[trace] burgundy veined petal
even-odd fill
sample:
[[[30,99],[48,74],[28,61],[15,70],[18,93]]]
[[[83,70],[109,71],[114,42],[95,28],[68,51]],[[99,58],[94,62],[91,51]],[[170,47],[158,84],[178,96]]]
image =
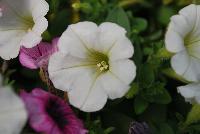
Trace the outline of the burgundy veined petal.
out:
[[[22,91],[20,95],[24,102],[26,106],[27,110],[29,114],[29,123],[32,128],[37,132],[39,132],[47,134],[87,134],[87,130],[85,129],[83,124],[81,120],[77,118],[73,111],[70,107],[65,101],[58,97],[54,95],[39,88],[34,88],[31,93],[28,93],[24,91]]]

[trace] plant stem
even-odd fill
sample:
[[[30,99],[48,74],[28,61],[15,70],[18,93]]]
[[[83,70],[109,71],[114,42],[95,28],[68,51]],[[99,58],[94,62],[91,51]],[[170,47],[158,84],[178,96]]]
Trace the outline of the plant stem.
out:
[[[72,23],[75,23],[80,21],[80,16],[79,11],[74,8],[73,7],[74,4],[80,4],[80,0],[71,0],[72,2],[71,1],[72,13]]]

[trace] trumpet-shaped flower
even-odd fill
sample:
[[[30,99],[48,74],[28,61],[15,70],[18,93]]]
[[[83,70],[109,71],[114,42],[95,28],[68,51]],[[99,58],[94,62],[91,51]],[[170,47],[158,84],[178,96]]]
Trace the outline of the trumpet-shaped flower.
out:
[[[165,39],[166,49],[175,54],[171,60],[171,64],[176,73],[182,76],[189,81],[193,81],[195,82],[200,80],[200,18],[199,20],[200,12],[200,6],[192,4],[180,10],[179,15],[175,15],[171,17],[171,21],[168,28]]]
[[[0,133],[3,134],[20,134],[20,133],[26,122],[27,118],[27,113],[23,102],[12,90],[9,86],[2,86],[1,84],[0,89]]]
[[[27,48],[30,48],[36,46],[41,40],[42,39],[41,34],[47,29],[48,23],[44,16],[45,16],[49,8],[47,2],[44,0],[0,0],[0,57],[1,57],[6,60],[17,57],[18,54],[21,46],[23,46]]]
[[[35,131],[47,134],[86,134],[87,130],[84,129],[83,124],[75,115],[68,104],[67,104],[60,98],[41,89],[35,88],[37,89],[33,89],[31,93],[27,93],[24,91],[21,92],[21,96],[25,103],[29,114],[29,122],[31,126]]]
[[[44,42],[39,43],[38,45],[32,48],[28,48],[22,47],[20,50],[19,59],[22,65],[28,68],[32,69],[36,69],[41,67],[46,68],[47,68],[48,64],[49,58],[52,54],[58,50],[57,46],[58,38],[54,38],[56,39],[53,39],[52,44],[51,44]]]
[[[107,22],[102,24],[98,27],[95,23],[89,22],[82,22],[70,25],[67,29],[62,35],[58,43],[58,52],[51,56],[50,59],[48,69],[50,77],[55,87],[64,91],[68,91],[69,102],[74,106],[82,110],[87,112],[91,112],[99,110],[104,106],[108,98],[112,99],[119,98],[125,95],[129,88],[129,85],[135,77],[136,72],[136,68],[133,62],[128,58],[131,58],[134,52],[133,46],[129,39],[126,36],[126,31],[121,27],[116,24]]]

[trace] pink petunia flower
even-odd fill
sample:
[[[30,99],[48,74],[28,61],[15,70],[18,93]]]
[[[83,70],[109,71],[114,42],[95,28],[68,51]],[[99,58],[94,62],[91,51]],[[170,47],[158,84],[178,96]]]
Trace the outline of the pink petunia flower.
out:
[[[23,100],[24,100],[29,116],[29,123],[32,128],[37,132],[39,132],[47,134],[85,134],[88,132],[87,131],[84,127],[82,121],[77,118],[72,110],[69,105],[65,103],[62,99],[39,88],[34,88],[31,93],[28,93],[24,91],[22,91],[20,95]]]
[[[42,42],[40,43],[36,46],[32,48],[29,48],[21,47],[20,52],[19,59],[21,64],[26,67],[32,69],[36,69],[42,67],[47,68],[48,64],[49,58],[52,54],[58,50],[57,43],[59,38],[55,38],[54,40],[53,38],[52,44],[50,44],[46,42]]]

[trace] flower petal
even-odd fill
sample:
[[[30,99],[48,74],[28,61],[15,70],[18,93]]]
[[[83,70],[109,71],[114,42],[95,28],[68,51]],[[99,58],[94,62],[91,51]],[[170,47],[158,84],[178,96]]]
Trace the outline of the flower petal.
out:
[[[59,49],[59,50],[64,53],[71,52],[69,53],[73,56],[76,56],[81,58],[83,57],[87,57],[88,52],[92,47],[92,46],[96,40],[97,30],[97,26],[95,23],[89,22],[80,22],[76,24],[69,25],[67,29],[62,35],[58,43]]]
[[[100,80],[103,86],[102,86],[104,90],[105,90],[108,95],[110,99],[114,99],[119,98],[125,95],[130,88],[130,86],[120,79],[114,74],[113,73],[108,71],[109,72],[107,72],[100,77],[101,80]]]
[[[57,127],[53,120],[46,114],[47,115],[43,114],[33,114],[35,115],[31,115],[30,122],[31,127],[36,131],[38,132],[42,132],[47,134],[51,134],[53,132],[51,131],[54,126],[57,128]],[[59,131],[58,128],[57,131]]]
[[[199,81],[200,79],[200,67],[199,69],[200,64],[199,59],[190,55],[188,55],[186,51],[183,51],[176,54],[176,55],[172,57],[171,62],[172,67],[175,71],[178,74],[182,76],[189,81]]]
[[[29,115],[36,114],[40,114],[44,112],[45,111],[45,107],[44,103],[41,102],[44,101],[39,99],[41,98],[37,97],[34,97],[34,96],[30,94],[25,92],[26,91],[22,91],[20,94],[21,97],[26,105],[26,109],[29,111]]]
[[[196,18],[197,14],[195,13],[197,13],[196,9],[196,5],[192,4],[190,5],[185,7],[179,11],[179,14],[185,17],[185,18],[190,25],[193,26],[195,25]]]
[[[95,47],[98,51],[103,52],[108,52],[112,47],[118,40],[123,39],[125,38],[126,30],[118,25],[114,23],[108,22],[104,22],[106,23],[103,23],[99,26],[98,31],[99,29],[99,33],[98,37],[99,36],[96,45],[95,43]]]
[[[122,59],[131,58],[133,56],[134,50],[133,46],[130,40],[126,37],[123,38],[118,40],[117,40],[110,50],[109,53],[109,59],[113,61],[113,60],[117,60]]]
[[[22,47],[20,50],[20,52],[19,59],[21,64],[26,67],[32,69],[37,69],[39,67],[36,63],[37,58],[41,56],[35,48],[38,48],[38,46],[36,46],[30,49]]]
[[[92,64],[87,62],[85,59],[80,58],[71,56],[72,55],[66,55],[62,53],[58,52],[59,53],[56,53],[50,58],[48,71],[50,76],[50,78],[56,88],[60,89],[64,91],[69,91],[71,88],[71,86],[80,74],[84,73],[86,70],[86,72],[91,68]]]
[[[29,9],[31,10],[34,20],[35,20],[46,15],[49,9],[49,7],[48,3],[44,0],[36,0],[38,1],[34,0],[29,0]]]
[[[181,86],[177,88],[179,93],[185,98],[185,100],[191,103],[200,103],[200,84],[198,83],[191,83],[193,84],[189,84],[185,86]]]
[[[35,46],[40,43],[40,42],[42,39],[42,37],[33,31],[29,31],[22,39],[20,43],[22,45],[27,48],[31,48]]]
[[[38,18],[35,22],[35,24],[32,29],[37,35],[38,33],[38,36],[42,36],[40,35],[46,30],[48,26],[48,22],[46,18],[42,17],[40,18]]]
[[[171,21],[169,25],[169,28],[173,30],[179,34],[183,38],[191,31],[192,27],[192,25],[188,23],[185,17],[181,15],[175,15],[171,17]]]
[[[20,50],[20,53],[19,58],[22,65],[28,68],[32,69],[36,69],[40,67],[44,67],[48,66],[48,62],[49,58],[53,53],[57,51],[58,47],[57,49],[57,40],[59,39],[54,39],[51,44],[44,42],[39,43],[38,45],[32,48],[26,48],[22,47]]]
[[[109,62],[110,67],[110,71],[115,75],[121,80],[125,82],[127,85],[131,83],[135,77],[136,75],[136,67],[134,63],[133,62],[133,61],[126,59],[128,60],[120,60],[112,62],[113,61]]]
[[[14,133],[19,134],[24,126],[26,122],[27,118],[27,114],[23,103],[21,99],[14,93],[12,91],[9,87],[3,87],[5,88],[0,88],[0,108],[1,106],[0,113],[0,133],[5,134],[12,134]]]
[[[97,111],[103,108],[103,107],[106,103],[107,99],[107,95],[105,91],[102,89],[101,84],[98,77],[93,74],[95,73],[89,72],[85,72],[85,73],[79,76],[71,87],[74,90],[70,90],[68,93],[69,97],[69,103],[85,112],[92,112]]]
[[[8,60],[12,58],[18,57],[16,56],[18,55],[20,48],[20,39],[21,41],[20,35],[24,34],[22,33],[24,32],[16,30],[12,30],[10,31],[5,31],[1,32],[0,30],[0,55],[3,59]]]
[[[171,52],[179,52],[185,49],[184,45],[184,41],[183,39],[179,34],[169,27],[165,37],[165,45],[167,50]]]

